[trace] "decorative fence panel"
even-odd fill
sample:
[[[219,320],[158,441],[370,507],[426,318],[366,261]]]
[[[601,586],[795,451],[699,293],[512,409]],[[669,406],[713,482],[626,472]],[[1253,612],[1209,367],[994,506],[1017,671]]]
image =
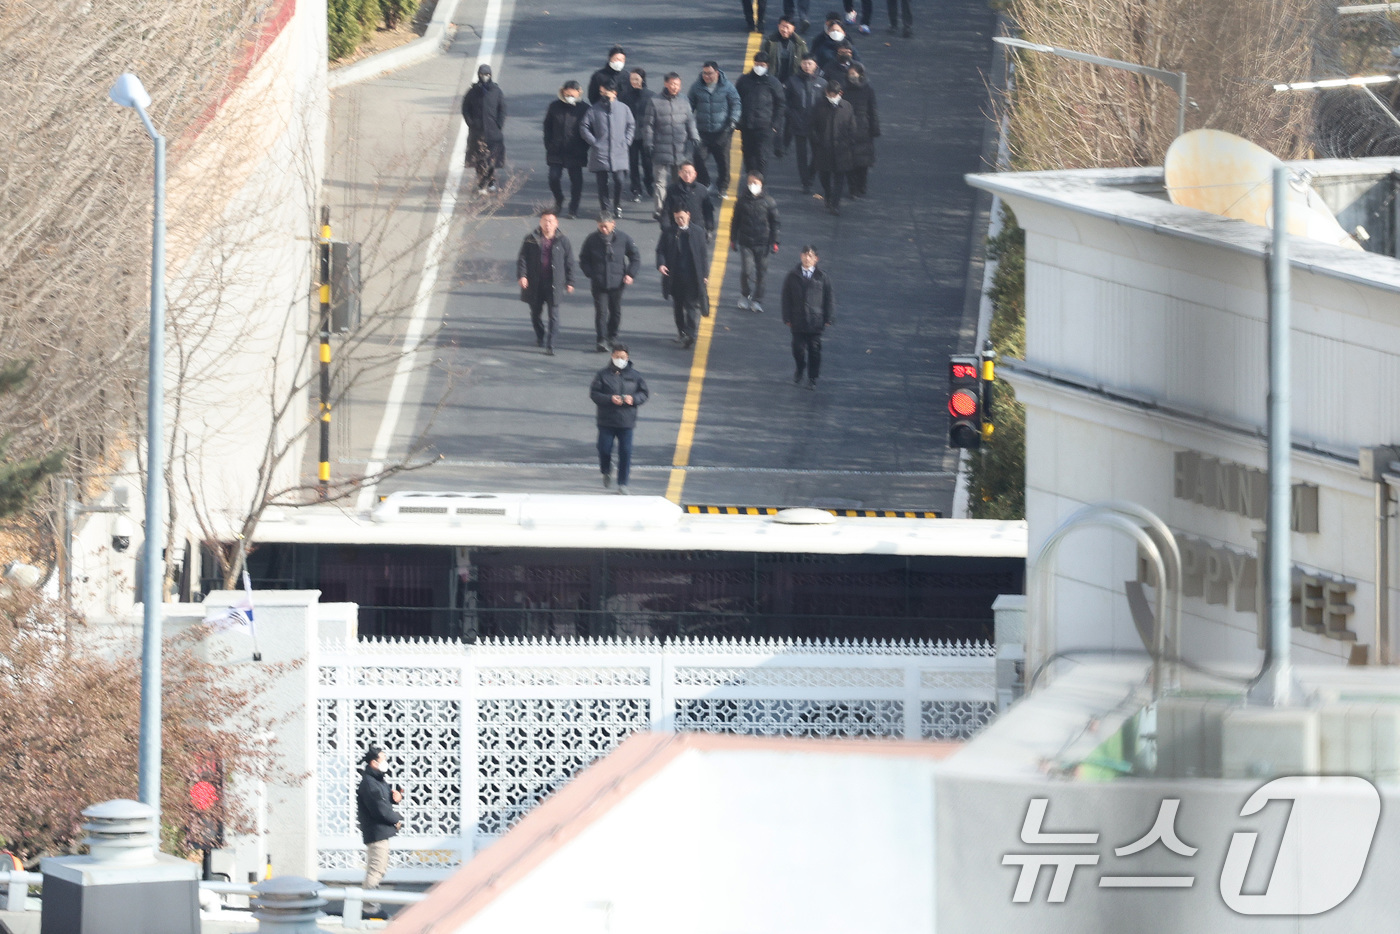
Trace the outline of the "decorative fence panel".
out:
[[[404,829],[394,840],[389,878],[406,881],[439,879],[497,837],[584,766],[609,752],[635,731],[652,730],[816,737],[881,737],[965,740],[991,719],[996,709],[994,650],[988,643],[901,642],[811,643],[785,641],[594,641],[508,640],[476,643],[374,641],[322,643],[316,677],[318,871],[323,879],[352,878],[362,872],[364,851],[356,828],[354,794],[362,752],[373,743],[390,751],[389,780],[404,787]]]

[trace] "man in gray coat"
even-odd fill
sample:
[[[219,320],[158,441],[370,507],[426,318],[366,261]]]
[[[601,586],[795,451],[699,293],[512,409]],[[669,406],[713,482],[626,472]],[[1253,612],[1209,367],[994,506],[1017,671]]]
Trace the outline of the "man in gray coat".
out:
[[[672,72],[664,76],[664,90],[653,99],[642,127],[643,148],[651,154],[654,176],[655,210],[652,218],[658,220],[670,186],[674,183],[679,165],[689,160],[693,150],[700,139],[694,114],[687,98],[681,94],[682,81],[679,74]]]
[[[629,150],[634,137],[636,125],[631,109],[617,100],[616,84],[602,84],[600,88],[600,100],[592,106],[580,124],[580,134],[590,147],[589,170],[595,173],[598,183],[600,207],[602,212],[620,218],[622,213],[621,202],[623,187],[628,178]]]

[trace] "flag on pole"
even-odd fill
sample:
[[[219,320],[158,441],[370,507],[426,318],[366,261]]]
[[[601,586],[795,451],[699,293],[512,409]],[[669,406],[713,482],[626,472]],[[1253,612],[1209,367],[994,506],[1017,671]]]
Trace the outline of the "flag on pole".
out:
[[[247,634],[253,641],[253,661],[261,661],[261,655],[257,647],[257,640],[254,620],[255,614],[250,576],[245,567],[242,575],[244,587],[243,595],[224,613],[206,617],[204,622],[211,625],[217,631],[229,631]]]

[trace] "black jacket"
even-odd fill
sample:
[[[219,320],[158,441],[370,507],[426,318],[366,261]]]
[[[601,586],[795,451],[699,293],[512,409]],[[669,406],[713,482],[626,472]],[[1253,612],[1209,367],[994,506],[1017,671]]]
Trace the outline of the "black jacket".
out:
[[[781,82],[770,74],[760,76],[749,70],[735,81],[735,88],[739,95],[741,103],[740,127],[747,131],[762,130],[775,132],[780,138],[782,133],[785,107],[785,95]]]
[[[757,196],[752,195],[746,185],[737,199],[732,216],[730,236],[732,242],[744,247],[769,249],[779,243],[780,221],[776,201],[764,191]]]
[[[809,44],[810,50],[817,62],[819,69],[824,69],[836,56],[836,51],[840,44],[833,41],[824,31],[818,33]],[[860,61],[861,57],[855,48],[848,33],[842,42],[851,43],[853,50],[853,60]]]
[[[683,206],[690,212],[692,223],[701,226],[708,232],[712,232],[716,226],[716,217],[714,207],[706,187],[697,182],[687,184],[677,179],[668,189],[661,211],[660,223],[663,229],[669,229],[675,227],[674,211]]]
[[[624,85],[618,92],[618,100],[626,104],[632,112],[638,131],[636,135],[637,141],[643,137],[640,130],[649,111],[652,100],[657,96],[655,92],[646,87],[644,78],[642,88],[632,88],[630,79],[624,79]]]
[[[488,84],[476,83],[465,94],[462,106],[462,113],[469,130],[469,144],[474,146],[479,140],[491,145],[504,143],[503,129],[506,113],[503,92],[494,81]]]
[[[818,74],[808,76],[800,70],[788,80],[786,87],[786,126],[788,135],[804,137],[809,135],[810,131],[812,111],[818,105],[823,103],[827,81]]]
[[[703,316],[709,315],[709,302],[706,282],[709,265],[706,233],[692,221],[685,236],[674,226],[663,230],[656,249],[656,264],[658,268],[663,265],[667,266],[669,274],[661,277],[662,292],[663,298],[673,298],[678,293],[683,298],[693,298],[699,300]],[[693,280],[685,275],[687,252],[690,264],[694,271]]]
[[[579,124],[589,108],[582,102],[572,105],[557,97],[548,107],[543,124],[543,135],[547,165],[557,165],[583,167],[588,159],[588,145],[579,134]]]
[[[594,72],[590,79],[587,91],[587,99],[590,104],[597,103],[601,98],[600,87],[609,82],[613,82],[620,93],[628,84],[627,70],[624,64],[622,71],[611,69],[609,62],[605,62],[601,68]]]
[[[521,301],[528,303],[539,301],[549,304],[559,304],[566,293],[566,287],[574,284],[574,260],[571,244],[562,231],[556,232],[551,254],[552,281],[544,283],[540,244],[542,233],[539,228],[525,237],[518,253],[516,279],[526,278],[529,284],[521,290]]]
[[[623,278],[630,275],[635,281],[640,270],[641,256],[635,241],[620,229],[614,229],[613,235],[609,238],[596,230],[585,239],[579,251],[578,264],[582,273],[596,288],[615,289],[624,286]]]
[[[782,294],[782,322],[791,326],[792,332],[802,334],[819,333],[834,322],[834,294],[830,280],[818,265],[810,279],[804,277],[800,264],[789,272],[784,282]]]
[[[619,370],[610,364],[596,374],[590,387],[590,395],[597,408],[597,425],[601,427],[622,428],[634,428],[637,418],[637,409],[648,400],[649,392],[645,380],[630,363],[626,369]],[[613,395],[622,396],[632,395],[633,404],[615,405],[612,401]]]
[[[393,809],[391,791],[383,772],[368,766],[363,771],[356,795],[358,822],[362,832],[363,842],[367,844],[389,839],[398,833],[397,824],[403,821],[403,816]]]
[[[855,133],[853,143],[853,160],[855,168],[862,168],[874,165],[876,160],[874,139],[881,135],[878,113],[874,91],[870,86],[867,78],[862,78],[858,81],[848,81],[843,94],[844,101],[851,106],[855,119]]]
[[[813,152],[813,164],[817,171],[828,171],[847,172],[856,167],[854,156],[856,128],[854,110],[843,98],[835,108],[824,98],[814,108],[811,115],[811,127],[808,136]]]

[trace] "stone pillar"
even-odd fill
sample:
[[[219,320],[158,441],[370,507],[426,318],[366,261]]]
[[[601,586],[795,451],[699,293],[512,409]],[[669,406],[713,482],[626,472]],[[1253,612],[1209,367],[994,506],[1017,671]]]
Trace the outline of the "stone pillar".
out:
[[[1018,594],[1007,594],[997,596],[993,603],[996,661],[997,702],[999,712],[1004,711],[1025,692],[1025,679],[1030,674],[1023,671],[1025,662],[1025,630],[1026,596]]]
[[[159,837],[154,810],[141,802],[115,799],[83,810],[89,855],[49,858],[41,860],[44,895],[40,934],[114,934],[137,931],[147,934],[199,934],[198,865],[157,851]]]

